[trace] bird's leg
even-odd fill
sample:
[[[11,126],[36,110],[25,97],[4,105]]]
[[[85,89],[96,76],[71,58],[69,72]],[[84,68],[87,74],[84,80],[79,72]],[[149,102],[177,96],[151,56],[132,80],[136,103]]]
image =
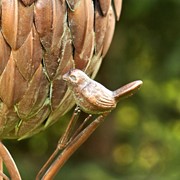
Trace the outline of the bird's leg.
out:
[[[84,129],[69,143],[67,145],[64,149],[57,157],[51,165],[48,170],[47,170],[42,178],[44,180],[46,180],[53,179],[53,178],[65,163],[76,150],[84,143],[95,130],[104,120],[105,118],[108,114],[104,114],[99,116],[93,121]],[[37,180],[40,178],[36,179]]]
[[[55,159],[59,152],[66,147],[69,141],[70,137],[72,133],[73,128],[79,116],[80,112],[80,110],[78,106],[75,109],[71,118],[64,133],[60,139],[59,140],[57,146],[55,150],[47,161],[41,169],[37,175],[36,180],[40,179],[41,176],[52,163]]]
[[[66,147],[66,145],[68,142],[71,136],[74,126],[75,125],[78,118],[80,114],[80,110],[78,106],[77,105],[72,116],[69,123],[68,124],[68,125],[64,133],[60,139],[59,139],[58,143],[57,147],[58,146],[57,148],[61,150],[62,149],[65,147]]]
[[[70,139],[68,143],[70,143],[81,131],[85,125],[90,119],[92,116],[93,115],[89,114],[88,117],[86,117],[84,121],[82,123],[78,128]]]

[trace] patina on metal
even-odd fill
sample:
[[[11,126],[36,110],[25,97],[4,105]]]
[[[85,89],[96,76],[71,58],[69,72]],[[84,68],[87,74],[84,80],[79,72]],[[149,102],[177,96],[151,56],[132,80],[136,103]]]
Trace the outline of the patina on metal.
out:
[[[108,50],[114,33],[115,21],[120,18],[121,4],[121,0],[63,0],[0,0],[0,93],[0,139],[22,139],[33,135],[55,123],[62,116],[73,107],[75,103],[72,92],[68,90],[67,84],[63,80],[61,76],[73,68],[77,68],[94,78],[97,73],[102,61]]]

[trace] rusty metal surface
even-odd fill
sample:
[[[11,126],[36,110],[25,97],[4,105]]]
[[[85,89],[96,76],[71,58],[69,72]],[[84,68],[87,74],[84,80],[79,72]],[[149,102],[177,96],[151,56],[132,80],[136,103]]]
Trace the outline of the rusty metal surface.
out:
[[[115,25],[115,20],[119,19],[121,8],[121,1],[84,0],[7,0],[0,0],[0,138],[25,138],[39,132],[54,123],[71,108],[74,104],[72,93],[68,89],[66,84],[62,79],[62,75],[72,68],[77,68],[82,70],[91,77],[95,77],[101,63],[102,59],[106,54],[110,46],[114,31]]]

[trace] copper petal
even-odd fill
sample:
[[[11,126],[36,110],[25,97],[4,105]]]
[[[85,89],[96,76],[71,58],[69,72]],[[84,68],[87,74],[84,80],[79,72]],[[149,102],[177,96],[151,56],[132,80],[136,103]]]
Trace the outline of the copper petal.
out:
[[[38,112],[38,111],[42,106],[47,98],[49,91],[49,83],[44,74],[42,68],[42,66],[40,65],[29,84],[25,94],[22,99],[17,105],[17,109],[19,116],[23,119],[33,115],[34,114]]]
[[[60,43],[63,32],[63,22],[65,21],[66,15],[65,10],[66,12],[66,8],[65,4],[60,4],[62,3],[58,0],[45,0],[47,1],[42,0],[38,0],[35,4],[35,11],[34,9],[35,17],[35,25],[38,33],[39,33],[41,40],[42,43],[45,48],[46,49],[50,48],[53,49],[60,46]]]
[[[107,28],[108,30],[106,32],[104,41],[102,57],[103,57],[103,59],[106,54],[109,48],[114,34],[115,24],[115,17],[112,7],[109,9],[108,16],[108,21]]]
[[[71,30],[73,41],[73,43],[75,47],[75,55],[74,59],[75,59],[76,68],[82,69],[85,68],[85,67],[92,56],[93,49],[94,45],[94,36],[93,32],[94,18],[94,12],[92,0],[88,0],[84,1],[80,1],[80,3],[73,13],[70,9],[68,12],[69,25]]]
[[[58,66],[58,62],[60,51],[61,43],[63,35],[64,29],[64,22],[66,22],[67,15],[66,14],[66,8],[65,3],[61,4],[62,3],[58,0],[50,0],[46,1],[42,0],[38,0],[36,4],[35,9],[35,22],[37,30],[40,36],[41,41],[45,49],[46,49],[44,57],[44,63],[47,73],[48,77],[52,80],[55,74],[56,70]]]
[[[29,81],[32,77],[36,70],[38,68],[41,63],[42,59],[42,50],[40,42],[39,37],[34,27],[33,26],[32,30],[24,44],[17,50],[16,51],[12,51],[13,55],[14,60],[15,59],[18,69],[21,73],[24,78]]]
[[[29,34],[31,30],[32,26],[33,18],[33,5],[28,7],[22,6],[24,5],[17,0],[2,0],[2,31],[4,36],[11,48],[15,50],[21,47],[24,42]]]
[[[108,12],[111,5],[111,0],[99,0],[99,1],[103,15],[106,15]]]
[[[1,27],[1,22],[2,10],[2,5],[0,1],[0,29]]]
[[[14,110],[14,108],[8,108],[2,101],[0,104],[0,136],[1,138],[5,136],[6,136],[7,133],[13,129],[14,129],[14,125],[15,127],[18,123],[20,119],[19,118],[17,114]]]
[[[58,77],[65,73],[67,73],[63,71],[67,65],[67,63],[68,65],[70,61],[72,65],[70,68],[73,68],[74,67],[73,62],[73,58],[72,53],[73,55],[72,41],[70,31],[70,29],[66,26],[65,30],[64,31],[64,35],[62,40],[61,49],[59,57],[59,65],[57,69],[55,78],[60,78]],[[69,70],[68,68],[67,72],[68,70]]]
[[[2,34],[0,30],[0,51],[1,49],[0,58],[0,75],[1,75],[7,63],[10,56],[10,48],[4,39],[4,36],[3,38]]]
[[[53,7],[52,0],[45,0],[47,1],[42,0],[38,0],[37,2],[36,0],[34,11],[35,26],[40,37],[42,43],[45,48],[50,48],[51,44],[51,35],[52,31],[53,17]]]
[[[17,130],[17,137],[21,137],[20,139],[26,138],[30,136],[31,136],[31,132],[39,126],[41,126],[41,125],[45,119],[49,116],[50,111],[50,107],[48,105],[44,105],[43,108],[40,109],[39,113],[32,117],[31,118],[22,120]]]
[[[25,6],[29,6],[37,0],[21,0],[24,4]]]
[[[80,3],[80,1],[83,1],[81,0],[66,0],[67,3],[70,9],[70,10],[74,11]]]
[[[52,111],[47,121],[46,120],[45,128],[46,128],[57,121],[58,119],[59,121],[59,118],[71,109],[74,105],[75,104],[73,96],[71,92],[70,91],[66,91],[66,93],[64,97],[59,105],[56,109],[57,110]]]
[[[5,69],[2,74],[0,78],[0,96],[3,102],[9,107],[13,106],[16,103],[21,99],[24,94],[27,87],[27,81],[23,78],[21,74],[18,70],[14,60],[12,54],[11,54],[10,58],[7,64]]]
[[[51,102],[52,110],[54,110],[58,107],[59,107],[63,100],[65,94],[67,90],[67,85],[65,81],[63,80],[61,75],[57,76],[54,80],[52,84],[52,89]],[[62,70],[62,74],[64,74],[69,71],[69,70],[73,68],[73,64],[72,61],[68,61],[66,65]]]
[[[58,107],[64,96],[67,90],[67,85],[65,81],[61,78],[60,79],[56,79],[53,81],[52,88],[52,94],[51,101],[52,109],[54,110]]]
[[[100,10],[100,8],[96,2],[95,15],[95,51],[96,55],[102,52],[103,45],[104,39],[107,29],[108,19],[109,21],[108,15],[106,16],[102,16]]]
[[[116,13],[117,20],[121,19],[120,18],[121,11],[122,7],[122,0],[114,0],[115,13]]]

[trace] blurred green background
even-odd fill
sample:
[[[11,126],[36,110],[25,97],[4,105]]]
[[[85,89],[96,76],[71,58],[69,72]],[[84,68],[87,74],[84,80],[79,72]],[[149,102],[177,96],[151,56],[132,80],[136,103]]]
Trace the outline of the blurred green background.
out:
[[[107,87],[113,90],[133,80],[140,79],[144,82],[143,86],[139,92],[134,96],[119,103],[117,108],[108,117],[104,123],[78,151],[73,156],[63,168],[56,178],[71,180],[77,179],[88,180],[98,180],[102,178],[105,180],[114,180],[118,179],[123,180],[157,180],[176,180],[180,179],[180,0],[124,0],[120,22],[117,23],[115,33],[111,47],[104,61],[96,79]],[[34,179],[35,175],[52,152],[56,146],[58,139],[70,117],[70,112],[53,126],[47,130],[29,139],[18,142],[10,140],[4,142],[16,161],[22,175],[23,179],[29,180]]]

